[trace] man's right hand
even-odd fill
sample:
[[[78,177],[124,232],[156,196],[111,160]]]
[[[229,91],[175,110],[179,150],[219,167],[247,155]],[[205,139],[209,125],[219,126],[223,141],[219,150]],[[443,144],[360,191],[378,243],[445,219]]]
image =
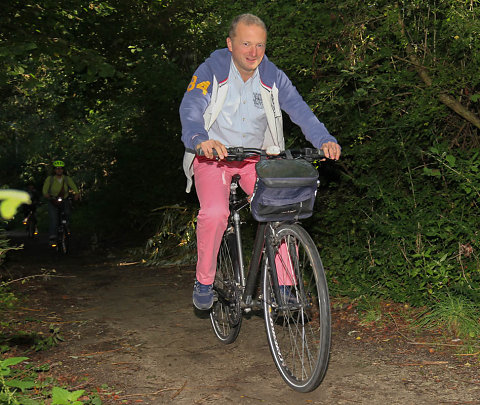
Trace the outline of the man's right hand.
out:
[[[202,149],[205,157],[209,159],[213,159],[218,157],[219,160],[223,160],[228,154],[228,153],[224,145],[220,142],[216,140],[207,140],[197,145],[196,150]],[[213,149],[217,150],[216,151],[218,156],[213,155]]]

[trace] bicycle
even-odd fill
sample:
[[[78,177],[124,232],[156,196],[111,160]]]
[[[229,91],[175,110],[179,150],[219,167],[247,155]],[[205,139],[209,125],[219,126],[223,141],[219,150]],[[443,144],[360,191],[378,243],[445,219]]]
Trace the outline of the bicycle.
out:
[[[23,221],[24,226],[25,224],[27,236],[30,238],[33,238],[38,235],[37,221],[36,214],[36,205],[32,204],[31,204],[27,207],[26,211],[26,215]]]
[[[70,249],[70,238],[71,234],[70,232],[68,220],[65,210],[65,205],[71,203],[71,197],[64,198],[60,197],[57,197],[51,200],[57,206],[57,236],[56,240],[51,243],[51,247],[56,249],[57,253],[67,254]]]
[[[329,361],[331,330],[329,295],[322,261],[314,242],[305,229],[295,220],[259,222],[247,275],[245,273],[245,263],[242,244],[240,212],[251,204],[247,196],[241,198],[237,193],[240,176],[234,175],[230,188],[230,212],[227,228],[223,236],[217,259],[217,267],[214,285],[214,303],[210,313],[211,324],[218,339],[225,344],[233,343],[239,334],[244,313],[263,308],[267,339],[274,362],[282,378],[293,389],[300,392],[311,392],[320,385],[326,373]],[[306,148],[300,151],[287,151],[272,158],[291,158],[313,160],[324,158],[323,151]],[[228,148],[227,160],[241,160],[254,156],[266,157],[264,151],[258,149]],[[257,293],[259,272],[261,276],[261,292]]]

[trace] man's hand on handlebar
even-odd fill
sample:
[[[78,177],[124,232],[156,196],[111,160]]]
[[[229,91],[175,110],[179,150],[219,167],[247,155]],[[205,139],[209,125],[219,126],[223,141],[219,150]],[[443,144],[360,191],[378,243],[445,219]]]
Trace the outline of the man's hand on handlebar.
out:
[[[333,142],[327,142],[322,145],[321,148],[324,152],[326,158],[330,159],[337,160],[340,158],[341,152],[341,148],[337,143]]]
[[[248,157],[257,156],[266,156],[269,158],[281,157],[285,158],[285,152],[281,152],[280,149],[273,151],[270,147],[265,150],[254,148],[232,147],[226,148],[220,141],[214,140],[209,140],[201,143],[196,146],[196,153],[200,156],[204,156],[209,159],[237,161],[243,160]],[[298,150],[294,149],[290,150],[294,157],[300,157],[309,160],[315,159],[326,160],[324,159],[339,160],[341,153],[341,148],[336,142],[326,142],[318,149],[306,148]]]
[[[219,160],[223,160],[228,154],[226,147],[220,142],[215,140],[207,140],[197,145],[196,150],[202,149],[205,157],[209,159],[214,159],[218,158]],[[215,149],[217,153],[217,156],[214,156],[213,149]]]

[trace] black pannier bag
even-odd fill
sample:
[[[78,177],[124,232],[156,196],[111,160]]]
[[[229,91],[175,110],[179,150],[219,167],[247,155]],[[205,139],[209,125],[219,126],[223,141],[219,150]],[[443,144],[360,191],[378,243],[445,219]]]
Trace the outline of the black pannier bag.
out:
[[[257,180],[251,202],[251,208],[254,219],[260,222],[306,219],[312,215],[318,184],[318,173],[316,168],[308,162],[302,159],[295,160],[291,159],[264,159],[256,163]]]

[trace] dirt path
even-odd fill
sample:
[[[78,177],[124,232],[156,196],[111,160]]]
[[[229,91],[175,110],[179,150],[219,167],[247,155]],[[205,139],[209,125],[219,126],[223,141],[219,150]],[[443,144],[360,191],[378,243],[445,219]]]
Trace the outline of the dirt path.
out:
[[[65,341],[49,351],[38,354],[40,360],[50,359],[57,374],[78,377],[78,387],[92,389],[104,385],[103,392],[115,392],[110,396],[103,396],[104,404],[211,404],[480,404],[480,378],[474,357],[455,356],[455,352],[432,350],[432,346],[411,344],[401,333],[383,334],[363,328],[347,319],[348,309],[333,311],[333,333],[330,365],[325,380],[317,390],[308,394],[297,394],[284,384],[273,364],[267,344],[262,317],[254,315],[244,321],[238,340],[227,347],[216,340],[207,317],[203,317],[194,311],[191,302],[193,268],[147,268],[127,263],[119,254],[113,255],[104,252],[100,255],[74,254],[67,258],[52,257],[40,242],[27,244],[23,253],[16,254],[9,267],[18,274],[32,274],[43,269],[56,271],[56,277],[43,281],[28,282],[23,288],[30,301],[26,313],[59,326]]]

